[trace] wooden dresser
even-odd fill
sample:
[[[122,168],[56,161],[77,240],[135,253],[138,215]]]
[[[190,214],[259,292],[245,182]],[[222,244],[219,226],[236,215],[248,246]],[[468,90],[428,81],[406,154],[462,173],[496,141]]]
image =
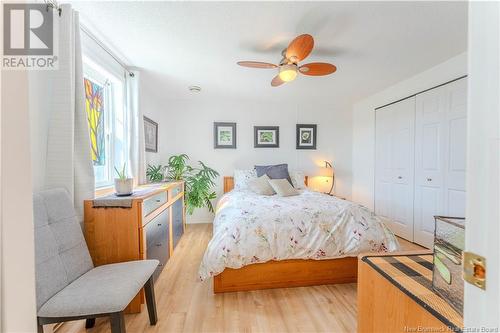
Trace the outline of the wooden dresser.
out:
[[[373,255],[361,257],[358,262],[358,333],[373,332],[385,333],[398,332],[461,332],[463,325],[463,317],[432,289],[432,252],[427,252],[420,253],[389,255],[382,256],[378,255]]]
[[[173,252],[185,229],[184,188],[184,182],[173,182],[141,186],[133,190],[138,194],[131,198],[131,208],[115,207],[94,207],[94,200],[86,200],[84,204],[84,233],[93,262],[95,266],[126,261],[145,259],[157,259],[160,263],[154,274],[156,280]],[[126,313],[136,313],[141,311],[141,304],[145,302],[142,290],[128,306]]]

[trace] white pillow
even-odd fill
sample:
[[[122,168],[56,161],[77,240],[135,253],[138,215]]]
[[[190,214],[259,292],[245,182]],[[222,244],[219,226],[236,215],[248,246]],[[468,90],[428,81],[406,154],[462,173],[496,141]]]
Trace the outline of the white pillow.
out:
[[[288,181],[287,179],[270,179],[268,182],[276,193],[280,196],[283,197],[298,195],[299,193]]]
[[[265,174],[262,176],[252,180],[249,183],[249,189],[256,193],[262,195],[270,196],[275,194],[275,192],[272,187],[269,183],[270,178]]]
[[[241,190],[248,189],[249,187],[249,182],[254,179],[257,179],[257,175],[255,169],[250,169],[246,170],[235,170],[234,173],[234,189]]]
[[[306,188],[305,181],[305,176],[303,172],[301,171],[292,171],[290,176],[291,176],[292,183],[295,189],[304,189]]]

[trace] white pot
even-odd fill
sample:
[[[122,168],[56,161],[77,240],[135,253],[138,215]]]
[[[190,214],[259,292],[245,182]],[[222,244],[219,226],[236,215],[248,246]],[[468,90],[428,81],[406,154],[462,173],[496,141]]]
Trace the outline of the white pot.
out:
[[[133,178],[119,179],[121,178],[115,178],[114,181],[116,194],[121,195],[127,194],[131,194],[133,191]]]

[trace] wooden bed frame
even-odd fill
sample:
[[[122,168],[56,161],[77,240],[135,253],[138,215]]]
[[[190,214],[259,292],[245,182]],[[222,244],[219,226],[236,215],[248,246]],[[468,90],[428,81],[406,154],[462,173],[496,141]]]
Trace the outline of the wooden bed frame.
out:
[[[248,265],[238,269],[227,268],[221,273],[214,277],[214,292],[216,293],[290,287],[310,286],[315,285],[345,283],[357,282],[357,257],[345,257],[345,258],[318,260],[293,260],[273,261]],[[231,191],[234,187],[234,181],[233,177],[224,177],[224,193]],[[305,184],[308,185],[308,179],[306,175]]]

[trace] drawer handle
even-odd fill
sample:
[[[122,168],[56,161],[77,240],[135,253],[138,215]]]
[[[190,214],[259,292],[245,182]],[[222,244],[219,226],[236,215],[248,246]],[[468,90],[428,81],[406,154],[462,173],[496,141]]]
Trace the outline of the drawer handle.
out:
[[[157,226],[162,226],[162,224],[160,223],[158,223]]]
[[[160,247],[161,245],[162,247],[162,243],[157,243],[156,246]]]
[[[162,201],[160,199],[156,199],[156,202],[159,203]]]
[[[402,176],[398,176],[398,179],[402,179]]]
[[[428,182],[432,181],[432,178],[427,178],[427,181],[430,181]]]
[[[161,263],[160,263],[157,265],[160,267],[165,265]]]

